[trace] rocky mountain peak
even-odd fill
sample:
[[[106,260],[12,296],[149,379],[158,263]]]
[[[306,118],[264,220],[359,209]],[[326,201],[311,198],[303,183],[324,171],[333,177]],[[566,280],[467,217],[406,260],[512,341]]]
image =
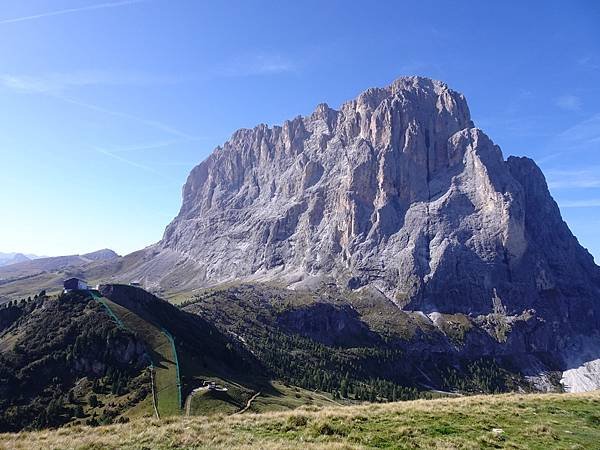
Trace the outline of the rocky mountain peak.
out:
[[[201,287],[231,280],[277,281],[296,289],[332,282],[344,289],[376,288],[403,309],[430,312],[488,314],[500,308],[508,314],[519,314],[532,308],[548,309],[549,298],[565,298],[578,291],[578,300],[559,302],[565,314],[579,314],[573,306],[597,298],[600,284],[598,267],[569,231],[551,197],[542,174],[533,161],[521,157],[504,160],[501,150],[484,132],[473,125],[465,97],[441,82],[419,77],[405,77],[385,87],[369,89],[336,110],[322,103],[307,117],[297,117],[278,126],[263,125],[238,131],[191,172],[184,186],[182,211],[166,229],[163,240],[152,248],[139,274],[151,284]],[[597,305],[583,307],[598,322]],[[165,265],[173,268],[166,276]]]

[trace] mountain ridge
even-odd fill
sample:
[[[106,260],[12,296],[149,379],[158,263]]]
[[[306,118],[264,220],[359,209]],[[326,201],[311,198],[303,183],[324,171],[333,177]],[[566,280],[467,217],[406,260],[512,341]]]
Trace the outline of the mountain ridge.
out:
[[[181,212],[167,228],[161,241],[136,255],[140,265],[128,273],[143,280],[151,288],[202,287],[234,280],[278,281],[293,286],[312,285],[311,279],[332,278],[343,288],[355,289],[368,284],[379,289],[402,308],[446,311],[472,309],[473,314],[493,312],[496,295],[513,314],[525,310],[521,297],[538,290],[536,284],[549,288],[557,284],[548,265],[560,266],[561,276],[578,266],[600,289],[600,270],[564,224],[541,173],[532,159],[512,157],[504,161],[501,150],[479,129],[474,127],[464,95],[451,90],[445,83],[416,77],[398,79],[386,88],[370,88],[336,111],[321,103],[312,114],[270,128],[265,125],[235,131],[232,138],[192,170],[184,187]],[[567,258],[545,251],[543,267],[530,268],[533,234],[543,234],[542,241],[560,240]],[[544,230],[531,220],[540,210],[557,230]],[[447,301],[439,302],[441,290],[450,291]],[[514,283],[510,278],[521,273],[528,275]],[[578,277],[583,290],[586,280]],[[194,276],[181,276],[186,270]]]
[[[42,258],[42,256],[38,256],[33,254],[26,254],[18,252],[14,252],[6,253],[0,252],[0,267],[28,261],[35,259]]]
[[[34,273],[42,271],[55,271],[66,267],[79,266],[96,261],[101,261],[113,259],[121,257],[117,253],[109,249],[100,250],[84,254],[70,255],[50,257],[41,257],[33,259],[28,259],[2,267],[0,267],[0,280],[8,278],[12,275],[21,276],[29,276]]]

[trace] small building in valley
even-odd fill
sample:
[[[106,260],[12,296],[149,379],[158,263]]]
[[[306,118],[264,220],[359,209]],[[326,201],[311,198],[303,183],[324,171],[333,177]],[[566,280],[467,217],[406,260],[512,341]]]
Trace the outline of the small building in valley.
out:
[[[66,280],[63,282],[64,288],[65,291],[82,290],[87,290],[89,289],[88,284],[84,281],[80,279],[76,278],[70,278]]]

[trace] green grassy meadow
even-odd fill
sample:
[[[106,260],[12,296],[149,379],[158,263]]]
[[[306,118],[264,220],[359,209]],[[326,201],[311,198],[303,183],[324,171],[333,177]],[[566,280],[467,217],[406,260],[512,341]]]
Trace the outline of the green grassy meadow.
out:
[[[106,298],[102,298],[102,302],[110,308],[126,327],[138,335],[148,345],[148,349],[154,365],[155,373],[155,385],[157,394],[159,414],[163,417],[180,414],[179,396],[178,392],[175,359],[170,341],[167,337],[159,328],[145,320],[133,312]],[[152,408],[151,401],[148,405]]]
[[[582,394],[509,394],[409,401],[396,403],[325,407],[314,405],[304,406],[291,411],[198,417],[172,417],[161,421],[154,419],[133,420],[129,423],[92,428],[80,426],[51,430],[0,435],[0,449],[24,449],[37,448],[60,449],[198,449],[229,448],[294,449],[300,447],[310,449],[332,448],[337,449],[413,448],[440,449],[600,449],[600,391]]]

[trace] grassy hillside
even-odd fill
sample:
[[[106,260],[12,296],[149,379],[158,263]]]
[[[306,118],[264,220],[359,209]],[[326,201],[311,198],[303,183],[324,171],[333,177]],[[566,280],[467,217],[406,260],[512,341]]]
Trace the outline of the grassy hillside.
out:
[[[231,412],[240,411],[257,391],[268,391],[269,382],[257,361],[237,343],[198,316],[184,312],[140,289],[121,285],[104,285],[105,292],[101,295],[92,290],[95,300],[86,292],[73,292],[56,296],[39,296],[0,307],[0,431],[15,431],[84,423],[95,425],[154,416],[154,405],[151,387],[156,386],[158,410],[162,418],[181,414],[180,401],[206,380],[232,385],[228,401]],[[176,360],[180,362],[182,393],[179,388]],[[154,383],[151,383],[150,361],[155,369]],[[194,409],[212,411],[209,405],[200,405]]]
[[[174,418],[160,422],[150,419],[134,421],[130,423],[93,428],[78,426],[59,430],[0,435],[0,449],[56,448],[66,449],[113,448],[128,449],[151,448],[155,449],[200,448],[296,448],[300,445],[305,448],[414,448],[463,449],[498,448],[525,449],[600,449],[600,392],[585,394],[555,394],[476,396],[451,399],[423,400],[386,404],[325,408],[311,407],[289,412],[219,416],[211,418]]]
[[[340,405],[344,403],[355,403],[350,400],[334,400],[331,395],[323,392],[313,391],[275,381],[262,387],[262,391],[250,391],[242,386],[218,380],[211,380],[227,388],[228,392],[208,391],[199,391],[189,398],[189,412],[186,404],[186,414],[193,416],[211,416],[221,414],[235,414],[244,411],[256,413],[282,411],[286,411],[305,406],[310,407],[318,406],[319,407]]]
[[[164,417],[180,413],[178,388],[177,383],[177,371],[175,363],[175,357],[172,346],[166,334],[156,326],[145,320],[135,313],[104,297],[96,297],[114,313],[127,329],[133,332],[148,346],[154,369],[154,378],[160,416]]]
[[[154,351],[153,360],[157,369],[156,383],[158,394],[158,404],[161,418],[184,412],[179,407],[179,394],[176,381],[177,377],[173,344],[176,348],[182,387],[182,403],[187,404],[187,398],[193,390],[202,386],[204,382],[209,380],[228,387],[230,392],[220,398],[213,399],[208,396],[201,402],[203,396],[198,396],[189,409],[192,414],[202,411],[209,413],[222,412],[234,412],[243,408],[255,392],[269,390],[269,380],[259,363],[239,342],[216,329],[211,323],[196,315],[185,312],[141,289],[123,285],[101,285],[100,290],[106,302],[141,339],[149,343]],[[146,411],[135,410],[129,417],[148,415],[148,407]],[[168,335],[172,336],[173,342],[169,342]]]

